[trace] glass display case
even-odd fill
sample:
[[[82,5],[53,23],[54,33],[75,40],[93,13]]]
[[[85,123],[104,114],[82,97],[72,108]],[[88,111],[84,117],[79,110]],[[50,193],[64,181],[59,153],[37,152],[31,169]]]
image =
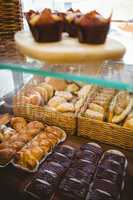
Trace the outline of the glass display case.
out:
[[[103,198],[127,200],[132,200],[133,170],[133,158],[132,154],[133,148],[133,59],[132,55],[133,49],[132,44],[133,36],[132,32],[124,31],[122,24],[116,26],[116,22],[113,18],[108,36],[107,46],[101,45],[98,51],[97,58],[102,54],[102,59],[96,59],[91,51],[95,46],[90,46],[88,51],[88,45],[71,47],[78,42],[74,38],[67,43],[67,50],[62,53],[60,47],[57,43],[53,44],[36,44],[32,41],[29,48],[29,39],[33,36],[25,35],[30,32],[19,0],[17,1],[12,0],[11,2],[2,1],[0,4],[0,16],[2,16],[0,22],[0,195],[6,200],[13,198],[14,200],[25,199],[44,199],[48,200],[55,199],[62,200],[63,197],[68,200],[75,199],[97,200],[101,196]],[[81,1],[65,1],[65,5],[59,0],[60,4],[55,6],[56,1],[47,1],[47,6],[51,8],[62,7],[63,5],[68,8],[71,5],[83,5]],[[41,0],[39,5],[34,1],[30,1],[27,6],[27,1],[23,1],[25,10],[30,7],[39,9],[43,5]],[[110,54],[112,41],[119,49]],[[110,56],[116,53],[120,49],[120,56]],[[77,188],[81,191],[78,195]],[[64,34],[62,38],[68,38]],[[44,49],[38,54],[38,53],[41,48]],[[9,3],[10,7],[6,9]],[[10,17],[9,12],[13,14]],[[66,195],[64,187],[67,191]],[[18,25],[16,19],[18,19]]]

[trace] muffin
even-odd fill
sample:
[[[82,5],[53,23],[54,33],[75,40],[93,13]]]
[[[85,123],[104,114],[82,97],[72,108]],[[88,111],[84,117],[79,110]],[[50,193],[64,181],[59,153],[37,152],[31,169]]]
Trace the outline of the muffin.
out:
[[[69,35],[69,37],[73,37],[74,38],[78,36],[78,31],[77,20],[81,18],[80,17],[83,15],[79,12],[75,12],[77,11],[73,12],[75,11],[71,12],[68,12],[66,16],[66,31]]]
[[[79,42],[83,43],[96,44],[103,44],[105,42],[110,25],[111,17],[110,17],[107,19],[105,18],[97,12],[95,11],[91,11],[93,12],[90,12],[81,17],[78,21],[78,36]]]
[[[35,40],[36,41],[41,43],[42,42],[52,42],[59,41],[61,40],[62,26],[62,17],[61,17],[56,14],[52,13],[49,9],[44,9],[40,14],[38,13],[27,14],[28,17],[25,18],[27,18],[30,29]]]

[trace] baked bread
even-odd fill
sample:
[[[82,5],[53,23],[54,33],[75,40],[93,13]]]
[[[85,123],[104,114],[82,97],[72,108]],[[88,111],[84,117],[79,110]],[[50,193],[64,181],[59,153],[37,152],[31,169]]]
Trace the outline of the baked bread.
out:
[[[89,117],[89,118],[97,120],[104,121],[104,114],[99,112],[88,109],[85,111],[85,116]]]
[[[48,99],[52,98],[52,97],[54,93],[54,89],[50,84],[43,82],[39,84],[39,86],[46,89],[47,90],[48,98]]]
[[[56,109],[61,103],[65,103],[66,102],[66,98],[65,100],[64,97],[59,96],[55,96],[49,100],[48,105],[49,107],[54,108]]]
[[[75,110],[73,103],[70,103],[66,102],[64,103],[63,103],[56,107],[56,111],[64,113],[68,112],[72,112],[72,114]]]
[[[110,105],[109,112],[109,117],[108,121],[114,123],[118,123],[124,120],[130,112],[132,110],[133,102],[133,97],[126,91],[122,91],[118,92],[116,96],[113,99]]]
[[[48,76],[45,80],[45,82],[51,85],[54,89],[54,90],[58,91],[62,91],[66,89],[67,87],[67,82],[65,80],[57,79],[49,77]]]
[[[55,96],[57,96],[62,97],[68,101],[72,100],[73,96],[71,93],[72,92],[64,91],[57,91],[55,92]]]

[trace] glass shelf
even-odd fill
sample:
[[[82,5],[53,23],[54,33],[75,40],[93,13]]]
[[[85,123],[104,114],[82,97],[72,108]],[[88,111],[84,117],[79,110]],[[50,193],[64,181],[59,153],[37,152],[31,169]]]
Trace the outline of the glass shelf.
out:
[[[123,90],[133,91],[133,57],[132,55],[133,49],[131,41],[133,41],[133,34],[128,35],[117,30],[111,29],[109,36],[122,42],[127,48],[127,52],[123,59],[118,61],[105,61],[101,64],[91,65],[93,64],[51,64],[41,63],[41,62],[24,56],[20,54],[20,53],[16,47],[14,42],[9,40],[0,41],[0,48],[2,44],[2,48],[0,50],[0,70],[8,70],[13,72],[14,76],[14,80],[18,76],[17,80],[15,84],[22,79],[22,74],[31,74],[45,77],[46,76],[52,77],[69,80],[80,81],[87,83],[101,85],[99,86],[114,88],[118,89]],[[15,72],[19,73],[19,76]]]

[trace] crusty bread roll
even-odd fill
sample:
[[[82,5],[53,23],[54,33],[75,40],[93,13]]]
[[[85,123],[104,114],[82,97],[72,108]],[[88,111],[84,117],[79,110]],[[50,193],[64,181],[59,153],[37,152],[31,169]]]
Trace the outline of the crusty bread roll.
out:
[[[104,119],[104,114],[99,112],[88,109],[87,109],[85,113],[85,117],[86,116],[92,119],[103,121]]]
[[[56,108],[57,111],[65,113],[66,112],[74,112],[75,110],[73,103],[64,102],[66,103],[62,103],[58,106]]]
[[[41,87],[46,88],[48,95],[48,99],[52,98],[53,94],[54,94],[54,90],[53,86],[47,83],[43,82],[38,85]]]
[[[49,100],[48,105],[50,107],[55,108],[61,104],[62,103],[66,102],[66,101],[63,97],[57,96],[55,96]]]
[[[62,97],[68,101],[72,100],[73,96],[71,93],[72,92],[64,91],[57,91],[55,92],[55,96],[57,96]]]
[[[67,84],[65,80],[57,79],[49,77],[48,77],[45,79],[46,83],[50,84],[54,89],[58,91],[62,91],[66,89],[67,88]]]

